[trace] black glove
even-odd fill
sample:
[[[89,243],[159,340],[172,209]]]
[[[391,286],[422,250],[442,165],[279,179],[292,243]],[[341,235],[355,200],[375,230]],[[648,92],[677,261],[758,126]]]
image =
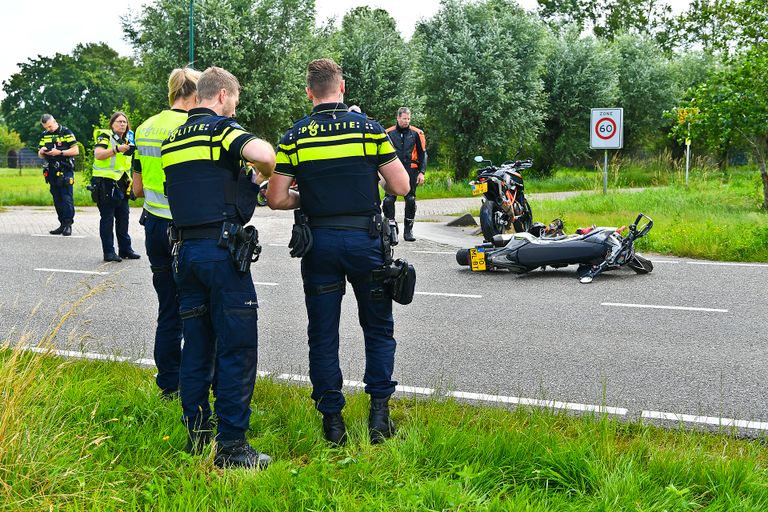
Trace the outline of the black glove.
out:
[[[294,224],[292,230],[292,235],[288,245],[291,250],[290,253],[291,257],[302,257],[308,253],[311,249],[313,244],[313,237],[309,226],[305,224]]]

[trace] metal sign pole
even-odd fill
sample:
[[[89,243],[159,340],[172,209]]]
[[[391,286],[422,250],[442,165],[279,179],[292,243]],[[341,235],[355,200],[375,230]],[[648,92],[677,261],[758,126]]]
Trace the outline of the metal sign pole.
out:
[[[606,149],[604,153],[604,164],[603,187],[603,193],[607,195],[608,175],[608,150]]]
[[[192,67],[194,60],[194,0],[189,0],[189,43],[188,54],[189,61],[188,66]]]
[[[690,149],[691,142],[690,135],[690,121],[688,124],[688,132],[686,140],[686,160],[685,181],[685,185],[688,186],[689,178]]]

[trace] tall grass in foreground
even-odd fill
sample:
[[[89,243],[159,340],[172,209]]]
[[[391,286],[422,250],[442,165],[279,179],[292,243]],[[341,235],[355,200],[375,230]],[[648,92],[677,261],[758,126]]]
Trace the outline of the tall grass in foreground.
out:
[[[441,399],[396,399],[392,411],[399,428],[397,437],[374,447],[366,439],[367,396],[353,393],[344,412],[351,434],[349,447],[331,450],[323,441],[318,414],[313,410],[308,389],[259,378],[255,389],[250,439],[255,446],[274,457],[275,462],[267,471],[216,470],[210,453],[194,458],[182,452],[185,436],[178,403],[160,400],[150,372],[122,363],[69,361],[7,349],[0,351],[0,388],[3,398],[0,433],[0,510],[351,510],[530,510],[535,511],[628,510],[768,510],[767,452],[761,441],[741,440],[728,435],[665,430],[598,416],[576,417],[545,410],[483,408]]]

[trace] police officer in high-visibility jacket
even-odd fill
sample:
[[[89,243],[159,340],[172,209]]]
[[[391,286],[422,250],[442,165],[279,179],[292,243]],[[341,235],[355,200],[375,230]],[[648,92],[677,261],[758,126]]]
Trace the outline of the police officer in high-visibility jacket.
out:
[[[195,106],[197,98],[197,82],[201,73],[190,68],[177,68],[171,72],[168,82],[169,109],[149,118],[136,129],[135,136],[136,149],[133,162],[133,191],[136,197],[144,197],[144,210],[140,222],[145,228],[145,245],[152,273],[153,285],[157,295],[159,304],[154,346],[154,359],[157,369],[156,382],[165,398],[175,397],[178,393],[181,356],[182,324],[180,316],[176,285],[171,271],[173,258],[167,234],[169,224],[172,218],[165,190],[165,174],[162,168],[161,155],[161,143],[174,130],[187,121],[187,111]]]
[[[208,398],[215,370],[215,410],[217,418],[217,445],[214,464],[220,467],[264,468],[271,458],[254,450],[246,440],[257,365],[257,297],[248,265],[257,247],[257,234],[252,226],[245,226],[253,214],[258,196],[257,173],[245,171],[244,161],[251,162],[263,179],[271,176],[275,163],[275,152],[270,144],[245,131],[232,119],[239,99],[240,84],[232,74],[218,67],[211,67],[203,72],[197,83],[198,105],[190,111],[186,123],[174,130],[161,146],[162,163],[166,176],[168,201],[178,233],[174,248],[173,271],[178,290],[184,338],[179,384],[184,423],[188,430],[188,451],[198,453],[211,436],[211,410]]]
[[[92,187],[92,197],[97,204],[100,215],[99,232],[105,261],[121,262],[123,258],[132,259],[139,259],[140,255],[134,252],[128,232],[130,210],[128,205],[131,189],[131,160],[135,146],[128,143],[127,134],[130,129],[128,119],[124,112],[116,111],[109,119],[109,129],[98,129],[94,131],[95,140],[93,170],[91,183]],[[118,254],[115,253],[114,244],[113,225],[118,244]]]
[[[341,411],[345,404],[339,360],[339,326],[342,300],[348,279],[357,299],[359,321],[364,333],[366,360],[364,380],[366,393],[371,397],[368,426],[371,443],[377,443],[394,434],[394,425],[389,416],[389,397],[395,390],[396,382],[392,380],[396,344],[393,334],[392,298],[384,291],[382,283],[373,278],[375,270],[381,268],[385,262],[382,238],[377,228],[381,223],[379,175],[383,176],[382,185],[387,193],[402,195],[409,190],[408,176],[383,129],[378,123],[355,111],[349,111],[343,100],[345,85],[340,66],[330,59],[320,59],[308,63],[306,93],[314,106],[311,114],[298,122],[285,134],[278,145],[277,166],[267,191],[268,203],[272,209],[301,209],[307,217],[312,238],[311,248],[302,255],[302,274],[309,325],[309,375],[313,386],[312,397],[323,416],[324,437],[334,445],[345,444],[347,434]],[[299,191],[290,188],[294,178]]]
[[[41,119],[44,130],[39,145],[38,155],[45,159],[44,172],[45,180],[49,185],[60,226],[49,232],[50,234],[68,236],[72,235],[72,226],[75,214],[73,196],[74,172],[74,156],[79,155],[79,149],[74,133],[69,129],[60,125],[51,114],[44,114]]]
[[[409,173],[410,189],[404,197],[405,203],[404,233],[403,238],[407,241],[415,241],[413,230],[416,208],[416,188],[424,183],[427,163],[426,140],[422,130],[410,124],[411,112],[408,107],[400,107],[397,114],[397,124],[387,128],[387,132],[399,158]],[[396,196],[388,193],[383,200],[383,210],[386,217],[390,219],[395,219],[395,206]]]

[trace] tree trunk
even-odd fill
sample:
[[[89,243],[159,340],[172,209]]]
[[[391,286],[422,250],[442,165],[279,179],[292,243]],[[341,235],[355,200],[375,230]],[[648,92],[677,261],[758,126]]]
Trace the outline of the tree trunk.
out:
[[[759,164],[760,166],[761,175],[763,186],[763,190],[764,198],[762,208],[768,212],[768,172],[766,172],[766,163],[764,159],[762,159]]]
[[[766,150],[768,147],[768,136],[758,137],[754,144],[756,159],[760,170],[763,186],[763,195],[764,195],[762,208],[768,212],[768,172],[766,169]]]

